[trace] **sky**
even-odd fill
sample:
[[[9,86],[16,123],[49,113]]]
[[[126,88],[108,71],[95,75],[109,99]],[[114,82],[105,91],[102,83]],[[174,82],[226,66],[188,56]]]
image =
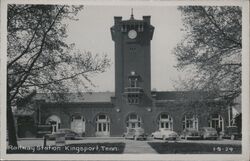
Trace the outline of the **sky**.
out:
[[[68,25],[68,41],[75,44],[77,49],[84,51],[91,51],[92,53],[107,54],[111,61],[111,67],[105,72],[91,77],[92,81],[97,86],[92,88],[93,91],[114,91],[114,86],[115,82],[114,77],[114,43],[111,38],[110,27],[114,26],[114,16],[122,16],[123,20],[129,19],[131,14],[131,8],[133,8],[134,18],[137,19],[142,19],[142,16],[147,15],[151,15],[151,23],[155,28],[154,34],[151,43],[151,88],[160,91],[169,91],[174,90],[174,84],[183,73],[179,71],[174,67],[177,63],[175,56],[172,53],[178,42],[180,42],[183,36],[183,32],[181,32],[182,24],[180,11],[178,11],[176,6],[84,6],[84,9],[77,15],[78,21],[71,21]]]

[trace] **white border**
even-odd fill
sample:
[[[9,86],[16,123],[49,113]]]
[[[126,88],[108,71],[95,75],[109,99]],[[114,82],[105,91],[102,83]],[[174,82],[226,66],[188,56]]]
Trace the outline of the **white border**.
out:
[[[246,161],[250,160],[249,154],[250,136],[250,122],[249,118],[250,114],[249,105],[249,34],[249,0],[192,0],[187,1],[163,0],[139,0],[135,1],[129,0],[92,0],[94,1],[86,0],[12,0],[2,0],[0,12],[1,12],[1,37],[0,74],[1,81],[0,84],[1,92],[0,99],[1,121],[1,159],[10,160],[188,160],[186,161],[200,160],[213,161],[211,160],[228,161]],[[6,154],[6,116],[6,66],[7,46],[6,48],[7,40],[7,5],[8,3],[27,4],[25,3],[40,4],[73,4],[77,5],[81,4],[86,5],[114,5],[116,6],[121,5],[148,6],[152,5],[157,6],[197,5],[215,5],[224,6],[237,5],[242,6],[243,15],[242,42],[243,46],[242,51],[242,89],[242,110],[243,116],[242,131],[243,135],[242,142],[242,154],[222,154],[224,155],[216,154],[206,154],[202,155],[196,154],[146,154],[100,154],[96,155],[88,154]]]

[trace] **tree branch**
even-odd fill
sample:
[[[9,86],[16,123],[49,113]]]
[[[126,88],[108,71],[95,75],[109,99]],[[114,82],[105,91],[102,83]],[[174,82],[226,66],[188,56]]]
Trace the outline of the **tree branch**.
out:
[[[22,80],[19,80],[21,81],[14,84],[14,85],[10,87],[10,90],[14,89],[15,88],[16,88],[15,92],[12,94],[13,95],[9,98],[11,102],[14,99],[20,88],[26,80],[27,79],[29,75],[31,70],[39,57],[43,50],[44,42],[45,44],[46,37],[49,31],[51,30],[57,19],[60,14],[65,6],[64,6],[62,7],[61,7],[54,19],[53,21],[45,33],[44,33],[40,49],[37,54],[37,55],[34,59],[32,63],[30,65],[26,73],[26,74]],[[15,86],[18,85],[17,87]]]
[[[201,8],[206,16],[215,27],[221,32],[224,37],[225,39],[226,37],[226,40],[232,41],[234,43],[240,46],[241,48],[242,46],[242,44],[232,39],[227,35],[226,34],[219,26],[216,22],[214,16],[207,13],[207,12],[204,7],[201,7]]]

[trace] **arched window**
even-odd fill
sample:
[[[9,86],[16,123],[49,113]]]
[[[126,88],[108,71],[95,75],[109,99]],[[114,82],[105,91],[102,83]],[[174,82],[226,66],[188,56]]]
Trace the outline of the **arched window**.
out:
[[[182,121],[183,129],[188,128],[193,128],[198,130],[198,117],[195,115],[184,115],[184,118],[183,116]]]
[[[209,121],[209,127],[212,127],[216,129],[217,131],[219,128],[220,131],[224,131],[224,121],[222,116],[218,114],[212,114],[211,116],[210,114]]]
[[[132,128],[132,129],[136,128],[140,128],[142,125],[142,121],[141,117],[140,117],[136,114],[132,113],[134,114],[127,115],[129,116],[126,118],[126,127],[128,128]]]
[[[109,136],[110,134],[110,119],[107,115],[103,114],[101,114],[97,116],[96,119],[96,136]]]
[[[54,115],[53,115],[49,117],[48,117],[46,121],[46,124],[51,124],[52,126],[52,133],[57,132],[58,128],[59,130],[61,125],[61,120],[58,116]]]
[[[173,130],[173,120],[171,116],[167,114],[163,113],[164,114],[160,114],[159,118],[158,116],[159,129],[169,129]]]

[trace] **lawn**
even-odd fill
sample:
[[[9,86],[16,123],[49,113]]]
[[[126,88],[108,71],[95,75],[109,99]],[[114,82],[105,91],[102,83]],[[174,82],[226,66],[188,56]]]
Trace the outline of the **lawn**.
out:
[[[120,142],[114,143],[110,143],[106,142],[108,143],[90,143],[74,144],[70,144],[63,146],[48,146],[44,147],[40,146],[30,147],[8,147],[7,152],[9,154],[15,154],[19,153],[19,154],[23,153],[36,154],[58,154],[62,153],[67,154],[119,154],[123,153],[125,147],[125,143]]]
[[[241,145],[235,145],[225,144],[227,145],[222,144],[218,144],[200,143],[188,143],[168,142],[149,142],[148,144],[157,152],[161,154],[241,154]]]

